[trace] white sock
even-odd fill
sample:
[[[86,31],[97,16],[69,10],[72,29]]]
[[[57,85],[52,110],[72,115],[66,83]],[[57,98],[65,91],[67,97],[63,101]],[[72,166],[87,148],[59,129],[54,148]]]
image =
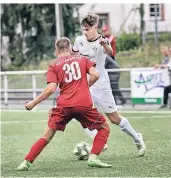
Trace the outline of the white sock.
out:
[[[136,132],[130,124],[128,120],[126,118],[122,117],[122,119],[119,125],[122,130],[123,131],[129,135],[133,137],[134,141],[139,141],[139,137],[137,132]]]
[[[94,139],[98,131],[95,129],[91,131],[87,128],[84,129],[84,130],[87,135],[91,138]]]

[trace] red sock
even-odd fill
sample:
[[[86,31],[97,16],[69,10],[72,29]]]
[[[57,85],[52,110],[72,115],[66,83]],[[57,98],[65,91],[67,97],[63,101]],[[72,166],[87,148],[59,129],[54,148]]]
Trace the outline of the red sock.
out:
[[[91,154],[95,154],[98,155],[100,154],[104,147],[107,142],[107,141],[109,134],[109,130],[107,129],[102,128],[104,129],[99,130],[96,135],[93,142],[93,146],[91,152]]]
[[[36,158],[42,151],[47,144],[47,140],[43,138],[40,138],[31,148],[30,152],[26,155],[25,160],[26,160],[32,163]]]

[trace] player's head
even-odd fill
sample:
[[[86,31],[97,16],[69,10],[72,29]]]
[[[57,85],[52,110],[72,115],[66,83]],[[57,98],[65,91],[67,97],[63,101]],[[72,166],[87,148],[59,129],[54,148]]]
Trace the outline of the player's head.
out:
[[[65,37],[62,37],[58,39],[55,43],[56,55],[58,55],[58,56],[63,54],[64,53],[70,53],[71,45],[71,43],[69,39]]]
[[[102,29],[102,34],[106,37],[110,35],[110,28],[107,26],[103,26]]]
[[[167,56],[169,56],[169,50],[167,46],[163,47],[162,47],[161,51],[162,55]]]
[[[95,14],[89,14],[83,18],[81,22],[82,31],[83,35],[85,35],[87,39],[88,40],[92,40],[96,34],[98,29],[99,16]]]

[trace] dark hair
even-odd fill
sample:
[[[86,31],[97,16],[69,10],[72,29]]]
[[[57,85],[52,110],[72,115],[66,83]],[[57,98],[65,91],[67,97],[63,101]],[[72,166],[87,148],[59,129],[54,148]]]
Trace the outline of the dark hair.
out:
[[[98,24],[99,20],[99,16],[95,14],[89,14],[83,18],[81,22],[81,26],[85,27],[88,26],[92,27],[93,26],[97,24]]]
[[[55,47],[57,50],[61,50],[70,49],[71,43],[69,39],[65,37],[62,37],[58,39],[55,43]]]

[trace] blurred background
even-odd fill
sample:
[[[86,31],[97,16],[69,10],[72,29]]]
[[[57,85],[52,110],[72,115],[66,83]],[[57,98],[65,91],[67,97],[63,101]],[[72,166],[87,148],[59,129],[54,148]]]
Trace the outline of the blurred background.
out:
[[[1,4],[1,90],[1,104],[5,107],[18,104],[22,104],[25,100],[34,98],[46,86],[44,73],[50,61],[55,59],[54,52],[54,44],[56,39],[62,36],[65,36],[71,39],[72,43],[74,42],[76,36],[81,35],[80,26],[80,19],[89,13],[94,13],[98,14],[100,18],[99,29],[99,33],[103,32],[103,28],[107,27],[110,34],[114,36],[116,42],[115,47],[116,48],[115,61],[119,67],[115,68],[124,68],[127,70],[121,72],[119,81],[119,86],[128,104],[131,104],[130,95],[130,68],[143,67],[152,67],[157,64],[161,63],[164,57],[163,48],[171,46],[171,4],[140,4],[135,4]],[[20,72],[7,73],[7,71],[25,71],[24,73]],[[117,98],[119,104],[123,104]],[[31,72],[33,71],[40,71],[38,72]]]

